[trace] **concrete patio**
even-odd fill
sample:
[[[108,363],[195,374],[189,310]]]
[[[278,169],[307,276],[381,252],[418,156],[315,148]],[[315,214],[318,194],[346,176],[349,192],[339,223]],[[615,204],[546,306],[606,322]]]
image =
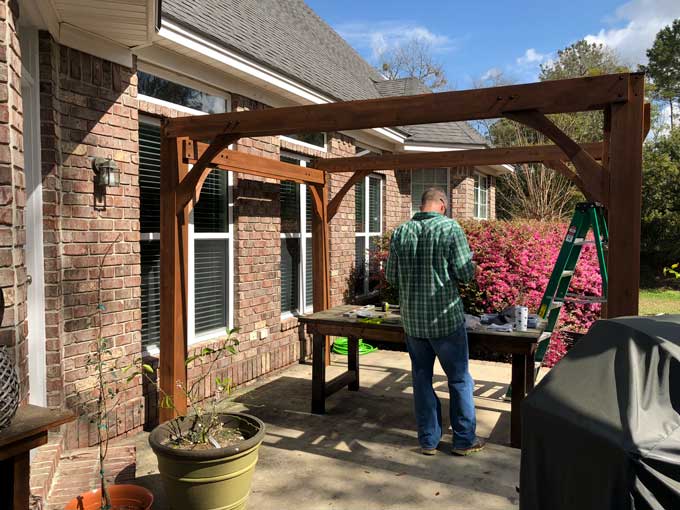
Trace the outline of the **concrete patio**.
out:
[[[327,401],[327,415],[319,416],[310,414],[311,365],[296,365],[271,378],[238,392],[232,409],[248,412],[262,419],[267,424],[267,432],[254,478],[249,508],[264,510],[297,509],[399,509],[430,508],[436,505],[449,509],[483,508],[488,510],[517,508],[520,451],[506,446],[509,440],[509,405],[501,400],[510,379],[510,365],[473,361],[471,370],[476,382],[475,390],[479,435],[491,441],[484,453],[468,458],[452,457],[449,452],[450,432],[443,439],[438,456],[426,457],[418,453],[413,414],[408,355],[402,352],[380,351],[362,358],[361,392],[340,391]],[[156,460],[147,443],[147,433],[135,437],[137,449],[137,482],[151,488],[156,497],[155,510],[168,508],[157,472]],[[446,410],[449,406],[446,379],[437,365],[436,388]],[[327,377],[332,377],[344,369],[344,358],[335,356]]]

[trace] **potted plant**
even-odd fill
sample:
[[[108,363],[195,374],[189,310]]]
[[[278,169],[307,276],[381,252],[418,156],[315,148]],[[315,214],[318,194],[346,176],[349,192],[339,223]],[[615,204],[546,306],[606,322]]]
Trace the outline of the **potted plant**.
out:
[[[187,399],[189,413],[178,417],[156,427],[149,436],[149,442],[158,460],[158,467],[169,504],[173,509],[182,510],[225,509],[236,510],[245,508],[258,455],[258,451],[265,434],[265,424],[258,418],[242,413],[220,411],[219,404],[230,394],[231,382],[228,378],[215,377],[215,391],[212,397],[202,400],[200,391],[219,359],[228,354],[235,354],[238,341],[235,337],[236,330],[228,330],[226,339],[220,342],[216,348],[206,347],[184,360],[186,368],[194,368],[200,375],[190,384],[176,383]],[[176,409],[172,398],[158,386],[158,376],[154,382],[150,376],[155,372],[150,365],[139,363],[139,372],[157,387],[160,407]]]
[[[98,444],[99,488],[79,495],[68,503],[64,510],[149,510],[153,502],[153,495],[146,488],[130,484],[117,484],[109,485],[104,475],[104,465],[108,450],[111,411],[117,407],[121,394],[116,384],[117,380],[124,376],[125,367],[118,367],[109,344],[109,340],[103,336],[103,316],[105,309],[101,296],[103,267],[106,259],[116,241],[110,244],[102,257],[98,268],[97,303],[96,311],[90,316],[91,321],[96,321],[97,336],[93,344],[93,352],[86,358],[86,369],[94,375],[97,396],[92,421],[96,427]],[[126,383],[131,382],[129,376]]]

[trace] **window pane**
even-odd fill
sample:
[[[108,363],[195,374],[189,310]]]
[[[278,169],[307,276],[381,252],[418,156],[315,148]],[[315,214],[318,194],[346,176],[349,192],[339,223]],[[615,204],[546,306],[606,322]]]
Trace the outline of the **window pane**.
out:
[[[380,270],[380,265],[378,261],[377,255],[378,245],[379,236],[371,236],[369,240],[369,285],[369,292],[374,290],[378,283],[377,277]]]
[[[412,215],[420,210],[422,194],[430,187],[436,187],[441,189],[445,192],[448,192],[448,169],[444,168],[431,169],[413,170],[411,174],[412,183],[411,188]]]
[[[292,134],[286,135],[287,137],[313,145],[321,148],[325,148],[326,140],[325,133],[321,132],[316,133]]]
[[[299,284],[300,250],[300,240],[296,238],[290,238],[286,239],[281,239],[281,312],[294,312],[298,310]]]
[[[202,233],[217,233],[229,231],[227,198],[228,194],[228,173],[221,170],[212,170],[204,182],[200,198],[194,210],[194,226],[195,232]]]
[[[228,280],[227,249],[227,239],[221,239],[213,240],[197,239],[194,244],[195,248],[194,263],[195,328],[195,334],[227,326],[227,284]]]
[[[305,287],[305,305],[309,307],[313,306],[313,271],[312,243],[312,239],[306,239],[306,258],[305,265],[306,276]]]
[[[362,295],[365,293],[364,282],[366,274],[365,267],[365,237],[356,237],[355,252],[355,269],[354,290],[356,295]]]
[[[306,194],[306,232],[311,234],[312,230],[312,221],[313,211],[312,198],[311,191],[307,187]]]
[[[369,178],[369,232],[380,232],[381,228],[381,219],[380,215],[381,203],[381,186],[382,180],[379,178]]]
[[[355,229],[357,233],[365,232],[365,181],[361,179],[355,186]]]
[[[280,185],[280,202],[281,224],[281,233],[300,233],[300,208],[299,185],[291,181],[282,181]]]
[[[174,82],[140,71],[138,71],[138,85],[139,93],[176,104],[208,113],[223,113],[227,111],[227,102],[225,98],[209,94]]]
[[[140,227],[142,233],[158,233],[160,229],[160,126],[139,122],[139,174],[140,196]]]
[[[141,294],[142,346],[146,347],[152,344],[158,344],[160,337],[160,241],[140,241],[140,248],[141,270]]]

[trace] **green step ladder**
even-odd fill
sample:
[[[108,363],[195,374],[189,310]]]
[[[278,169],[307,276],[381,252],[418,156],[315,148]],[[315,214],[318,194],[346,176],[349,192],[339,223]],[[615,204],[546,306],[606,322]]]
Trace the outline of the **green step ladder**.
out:
[[[567,233],[562,245],[539,308],[538,314],[540,318],[548,321],[544,333],[538,343],[534,359],[534,377],[537,377],[550,343],[551,336],[557,324],[561,310],[567,302],[583,304],[606,303],[607,299],[608,278],[606,264],[605,252],[608,248],[608,231],[604,209],[600,203],[584,202],[577,205]],[[596,249],[602,283],[601,296],[580,296],[569,292],[570,283],[575,271],[582,249],[585,244],[594,244]],[[591,229],[593,234],[593,240],[586,239]],[[507,391],[506,398],[511,396],[510,390]]]

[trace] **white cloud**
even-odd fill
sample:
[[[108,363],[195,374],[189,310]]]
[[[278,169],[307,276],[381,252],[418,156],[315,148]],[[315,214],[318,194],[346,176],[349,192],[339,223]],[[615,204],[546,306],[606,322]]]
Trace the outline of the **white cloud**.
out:
[[[534,65],[538,65],[542,63],[547,60],[551,56],[548,54],[544,54],[537,52],[534,48],[530,48],[526,50],[524,55],[516,59],[516,63],[521,66]]]
[[[605,44],[614,50],[627,63],[633,65],[647,63],[646,50],[651,46],[658,31],[665,26],[670,24],[674,19],[680,17],[680,0],[632,0],[617,8],[614,14],[606,20],[613,27],[601,29],[597,34],[589,34],[585,38],[588,42]]]
[[[455,50],[457,46],[456,42],[447,36],[434,33],[424,26],[405,21],[385,21],[381,22],[371,23],[358,22],[341,24],[335,27],[336,31],[351,45],[362,53],[370,55],[370,58],[375,59],[382,53],[401,44],[406,41],[414,39],[420,39],[426,41],[435,53],[445,53]]]
[[[501,78],[505,74],[500,68],[496,67],[492,67],[482,74],[480,78],[481,82],[494,82]]]

